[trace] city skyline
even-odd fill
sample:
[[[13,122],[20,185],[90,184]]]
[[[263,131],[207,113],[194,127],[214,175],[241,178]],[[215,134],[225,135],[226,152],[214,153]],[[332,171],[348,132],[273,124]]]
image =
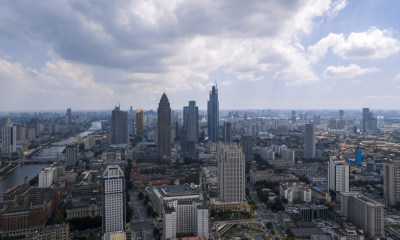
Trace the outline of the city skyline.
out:
[[[217,82],[220,96],[220,109],[359,109],[366,107],[373,109],[398,109],[400,80],[400,71],[395,67],[400,59],[400,24],[397,19],[398,2],[391,0],[375,1],[371,0],[361,1],[332,0],[308,1],[257,1],[241,4],[228,1],[210,2],[201,1],[168,3],[148,1],[116,2],[98,1],[81,3],[61,2],[42,3],[35,1],[25,1],[23,5],[12,1],[4,3],[0,29],[0,101],[8,103],[0,106],[0,111],[29,111],[63,109],[69,108],[99,110],[110,109],[119,102],[135,108],[155,109],[160,95],[165,91],[171,100],[171,109],[180,109],[190,100],[196,101],[200,109],[206,109],[207,94],[211,86]]]

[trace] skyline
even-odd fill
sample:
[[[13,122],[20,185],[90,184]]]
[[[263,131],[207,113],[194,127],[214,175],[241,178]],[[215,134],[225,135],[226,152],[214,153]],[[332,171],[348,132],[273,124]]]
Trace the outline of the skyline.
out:
[[[323,110],[363,108],[397,110],[399,101],[400,71],[396,67],[400,59],[400,24],[396,19],[400,3],[392,0],[375,1],[371,0],[360,1],[330,0],[305,1],[255,1],[248,3],[225,1],[178,1],[174,2],[150,1],[113,2],[103,1],[64,1],[48,2],[26,1],[22,4],[11,1],[5,3],[0,18],[0,94],[0,112],[47,111],[58,109],[101,110],[111,109],[119,103],[127,108],[156,109],[160,96],[165,92],[170,100],[172,109],[180,109],[193,99],[202,111],[206,109],[208,95],[215,80],[218,85],[220,110],[261,109],[314,109]]]

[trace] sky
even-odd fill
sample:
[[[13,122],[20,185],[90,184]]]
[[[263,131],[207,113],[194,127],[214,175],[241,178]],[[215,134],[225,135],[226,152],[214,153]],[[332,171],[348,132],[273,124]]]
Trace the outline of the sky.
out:
[[[191,100],[196,101],[200,109],[206,109],[209,92],[214,84],[218,85],[220,109],[356,109],[364,107],[375,109],[399,109],[400,97],[400,23],[399,18],[400,0],[259,0],[246,1],[238,0],[172,0],[168,1],[138,0],[60,0],[54,1],[26,0],[22,1],[3,1],[0,10],[0,111],[23,111],[72,109],[79,110],[111,110],[120,103],[122,109],[135,108],[156,109],[163,92],[167,94],[173,109],[180,109]]]

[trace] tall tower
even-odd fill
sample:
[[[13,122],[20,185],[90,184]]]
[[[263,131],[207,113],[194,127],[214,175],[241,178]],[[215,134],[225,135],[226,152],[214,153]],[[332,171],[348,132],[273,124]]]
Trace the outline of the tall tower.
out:
[[[208,102],[208,134],[210,141],[214,142],[218,142],[219,124],[219,108],[218,95],[218,91],[217,86],[212,86],[212,90],[210,92],[210,99]]]
[[[111,132],[112,144],[128,144],[129,140],[128,133],[128,112],[120,110],[120,107],[115,107],[115,108],[112,112],[112,121],[111,128],[112,126]]]
[[[136,112],[136,135],[141,136],[143,136],[143,110],[141,109],[137,109]]]
[[[391,206],[395,205],[396,203],[400,203],[400,161],[398,160],[392,160],[394,161],[386,162],[384,163],[383,174],[384,197],[385,203],[386,205]]]
[[[118,165],[108,165],[102,176],[102,201],[103,205],[102,222],[102,229],[103,233],[110,233],[114,232],[125,231],[125,214],[126,216],[125,203],[126,200],[125,195],[125,180],[124,173]]]
[[[135,134],[135,127],[134,129],[135,121],[135,112],[132,107],[131,105],[129,112],[128,118],[128,122],[129,136],[134,136]]]
[[[362,122],[362,126],[363,132],[367,132],[369,125],[369,108],[363,108]]]
[[[8,154],[12,153],[16,151],[17,131],[16,126],[14,126],[8,118],[3,128],[2,129],[2,148],[3,154]]]
[[[196,107],[196,102],[194,101],[189,101],[189,106],[185,106],[183,110],[183,134],[182,145],[184,152],[186,152],[190,154],[195,154],[195,148],[198,138],[198,107]]]
[[[344,110],[339,110],[339,120],[342,120],[344,116]]]
[[[217,156],[218,178],[218,182],[219,196],[223,201],[228,202],[241,202],[245,201],[245,159],[244,154],[242,150],[238,145],[234,143],[228,144],[223,143],[219,143],[217,147]]]
[[[70,125],[72,122],[72,115],[71,108],[69,108],[68,107],[67,112],[65,116],[65,123],[66,125]]]
[[[161,156],[170,156],[171,154],[171,110],[169,101],[165,93],[161,97],[160,101],[159,106],[157,110],[158,122],[158,130],[157,134],[158,138],[158,154]]]
[[[311,158],[315,158],[316,149],[315,130],[315,125],[311,123],[310,124],[306,124],[305,128],[304,139],[304,157],[308,159]]]

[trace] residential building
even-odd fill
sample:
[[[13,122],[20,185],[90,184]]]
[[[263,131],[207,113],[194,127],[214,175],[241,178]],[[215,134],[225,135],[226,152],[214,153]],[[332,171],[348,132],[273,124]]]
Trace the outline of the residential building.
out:
[[[306,183],[302,182],[280,182],[280,195],[281,197],[285,197],[288,201],[289,203],[293,203],[295,201],[307,202],[311,202],[312,198],[312,193],[310,188]]]
[[[384,196],[385,204],[389,206],[393,206],[400,202],[400,161],[398,160],[391,160],[390,162],[386,162],[384,163],[383,172],[383,176]]]
[[[10,154],[16,151],[17,141],[17,130],[16,126],[13,125],[9,119],[8,118],[5,124],[3,128],[2,126],[2,153],[5,154]]]
[[[245,156],[245,161],[247,161],[248,162],[253,160],[253,141],[252,136],[248,135],[242,135],[241,138],[241,147],[243,152]]]
[[[66,150],[65,155],[65,159],[67,166],[75,166],[75,163],[78,159],[78,146],[74,145],[75,146],[69,146],[64,150]]]
[[[349,188],[350,170],[349,164],[340,156],[331,156],[329,161],[328,164],[328,178],[327,176],[329,190],[336,191],[334,192],[340,193],[345,192],[349,192]]]
[[[381,238],[385,236],[384,231],[384,219],[383,215],[384,209],[384,205],[372,199],[355,192],[350,192],[346,193],[341,193],[341,215],[345,217],[356,225],[362,228],[366,234],[373,238]]]

